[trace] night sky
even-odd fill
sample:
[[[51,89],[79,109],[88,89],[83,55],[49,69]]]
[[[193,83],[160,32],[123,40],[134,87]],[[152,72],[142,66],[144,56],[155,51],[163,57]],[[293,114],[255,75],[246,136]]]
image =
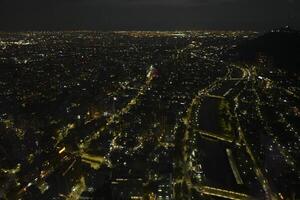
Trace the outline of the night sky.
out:
[[[300,0],[0,0],[0,30],[22,31],[23,30],[195,30],[199,29],[220,30],[266,30],[287,25],[300,29]]]

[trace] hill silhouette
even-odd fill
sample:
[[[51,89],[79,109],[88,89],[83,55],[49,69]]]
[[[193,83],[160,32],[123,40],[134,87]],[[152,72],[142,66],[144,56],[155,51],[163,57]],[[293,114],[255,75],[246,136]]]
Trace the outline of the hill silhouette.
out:
[[[288,27],[283,27],[285,28],[276,29],[269,32],[254,39],[249,40],[242,43],[235,48],[230,51],[230,55],[234,55],[234,59],[237,59],[241,61],[256,62],[258,55],[262,54],[272,59],[274,66],[295,73],[300,73],[300,32],[292,29]]]

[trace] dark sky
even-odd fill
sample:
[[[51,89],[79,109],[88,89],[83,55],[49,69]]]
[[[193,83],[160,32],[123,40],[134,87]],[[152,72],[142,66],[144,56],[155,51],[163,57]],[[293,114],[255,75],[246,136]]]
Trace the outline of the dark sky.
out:
[[[229,30],[243,29],[250,30],[265,30],[286,25],[290,25],[298,29],[300,28],[300,0],[0,0],[0,30],[107,30],[183,30],[206,29]]]

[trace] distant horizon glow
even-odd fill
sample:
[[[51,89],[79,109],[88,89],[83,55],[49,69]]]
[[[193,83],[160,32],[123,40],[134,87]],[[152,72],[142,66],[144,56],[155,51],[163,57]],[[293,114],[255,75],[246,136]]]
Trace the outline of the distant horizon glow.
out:
[[[31,0],[26,1],[10,0],[5,0],[0,2],[0,30],[16,31],[53,30],[159,30],[263,30],[267,30],[288,25],[300,29],[300,12],[300,2],[289,0],[266,0],[262,1],[256,0],[252,1],[246,0],[215,0],[211,1],[205,0],[156,0],[152,1],[148,0],[77,0],[73,1],[69,0],[47,0],[43,1]]]

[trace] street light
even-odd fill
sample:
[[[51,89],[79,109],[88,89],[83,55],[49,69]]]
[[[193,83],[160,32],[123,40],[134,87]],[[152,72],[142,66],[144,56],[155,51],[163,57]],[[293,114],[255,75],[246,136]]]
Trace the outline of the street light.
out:
[[[117,101],[117,97],[113,97],[113,113],[115,113],[116,112],[115,103]]]

